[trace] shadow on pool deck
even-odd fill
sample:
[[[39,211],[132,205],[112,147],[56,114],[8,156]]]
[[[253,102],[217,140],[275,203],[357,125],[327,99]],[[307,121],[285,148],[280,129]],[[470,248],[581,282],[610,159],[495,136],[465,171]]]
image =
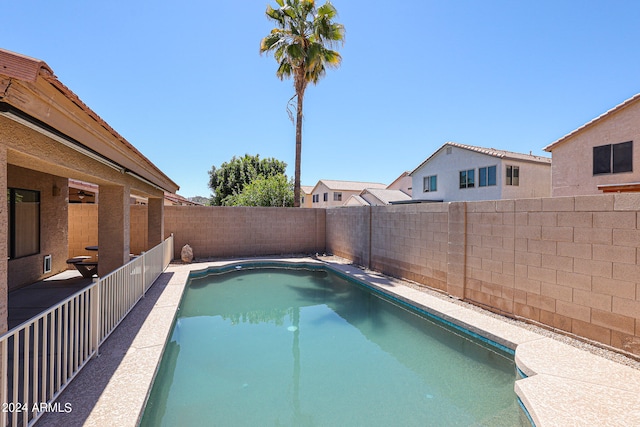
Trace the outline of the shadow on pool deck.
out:
[[[8,327],[11,329],[34,317],[79,291],[93,283],[91,278],[84,278],[75,270],[68,270],[49,278],[24,287],[8,293]]]
[[[100,347],[100,355],[89,362],[71,382],[68,386],[56,400],[63,408],[67,402],[72,404],[72,409],[69,413],[59,412],[45,413],[37,422],[36,426],[78,426],[83,425],[100,399],[107,385],[110,381],[114,373],[121,363],[135,338],[160,296],[171,279],[172,273],[165,272],[161,274],[146,294]],[[68,396],[73,396],[72,401]],[[131,416],[136,417],[136,413]]]

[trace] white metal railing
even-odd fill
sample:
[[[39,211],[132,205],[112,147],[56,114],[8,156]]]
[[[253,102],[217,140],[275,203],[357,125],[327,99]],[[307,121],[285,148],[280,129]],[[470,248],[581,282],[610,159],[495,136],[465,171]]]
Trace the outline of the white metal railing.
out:
[[[66,411],[71,409],[53,403],[63,390],[92,357],[98,354],[100,346],[130,311],[169,264],[173,255],[173,234],[162,243],[37,316],[12,329],[0,337],[0,426],[29,426],[34,424],[46,410]]]

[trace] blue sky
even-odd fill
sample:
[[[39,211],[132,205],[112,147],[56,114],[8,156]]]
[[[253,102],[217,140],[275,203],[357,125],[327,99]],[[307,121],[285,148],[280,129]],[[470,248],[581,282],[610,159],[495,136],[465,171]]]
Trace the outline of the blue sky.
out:
[[[413,0],[390,2],[333,0],[346,31],[342,65],[306,91],[303,133],[302,183],[313,186],[320,178],[390,183],[404,171],[413,169],[446,141],[540,154],[545,146],[640,91],[640,57],[637,46],[640,39],[640,2],[634,0],[582,1],[575,0],[445,1]],[[293,92],[292,82],[277,80],[275,59],[259,55],[259,42],[273,27],[264,14],[268,0],[223,1],[211,0],[156,1],[116,0],[98,2],[77,0],[22,0],[3,3],[3,23],[0,27],[0,47],[44,60],[71,90],[179,185],[183,196],[209,195],[207,171],[234,156],[249,153],[284,160],[293,176],[295,130],[286,113],[286,105]]]

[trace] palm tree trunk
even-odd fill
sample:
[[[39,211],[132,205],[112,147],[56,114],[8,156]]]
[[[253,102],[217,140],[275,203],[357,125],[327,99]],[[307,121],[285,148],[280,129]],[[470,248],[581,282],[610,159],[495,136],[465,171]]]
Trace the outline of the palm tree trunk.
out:
[[[302,134],[303,103],[304,89],[298,91],[297,96],[297,106],[296,129],[295,165],[294,182],[294,207],[300,207],[301,185],[301,156]]]

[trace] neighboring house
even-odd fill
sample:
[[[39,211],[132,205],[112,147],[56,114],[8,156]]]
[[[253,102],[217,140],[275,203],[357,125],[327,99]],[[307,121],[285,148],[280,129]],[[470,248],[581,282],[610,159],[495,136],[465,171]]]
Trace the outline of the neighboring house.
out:
[[[147,248],[151,248],[164,241],[164,192],[175,193],[178,189],[177,185],[87,106],[68,88],[58,80],[48,65],[43,61],[0,49],[0,185],[0,213],[0,332],[7,330],[7,291],[38,281],[67,269],[68,247],[68,219],[69,179],[96,184],[101,192],[98,213],[99,262],[98,274],[102,276],[124,264],[130,258],[129,241],[130,195],[145,197],[148,201]]]
[[[377,206],[388,205],[394,202],[406,202],[411,200],[411,196],[400,190],[390,189],[366,188],[357,195],[351,196],[344,205],[347,206]]]
[[[344,204],[344,206],[375,206],[388,205],[395,202],[406,202],[411,200],[411,189],[412,181],[409,172],[404,172],[384,189],[376,188],[365,188],[357,195],[351,196]]]
[[[409,171],[404,172],[390,184],[387,187],[387,189],[394,190],[399,190],[406,194],[410,196],[412,195],[412,178]]]
[[[313,186],[301,186],[301,200],[300,207],[306,208],[310,208],[313,207],[312,204],[312,192],[314,188]]]
[[[636,146],[640,139],[640,94],[637,94],[610,110],[547,146],[543,150],[552,153],[552,196],[566,196],[599,194],[603,192],[615,192],[640,191],[640,149]]]
[[[410,173],[412,180],[412,200],[417,201],[466,201],[545,197],[551,196],[551,159],[539,156],[447,142]]]
[[[311,207],[316,208],[324,208],[342,206],[351,196],[358,195],[365,189],[385,189],[387,185],[379,183],[344,181],[324,180],[320,180],[316,185],[311,192]]]

